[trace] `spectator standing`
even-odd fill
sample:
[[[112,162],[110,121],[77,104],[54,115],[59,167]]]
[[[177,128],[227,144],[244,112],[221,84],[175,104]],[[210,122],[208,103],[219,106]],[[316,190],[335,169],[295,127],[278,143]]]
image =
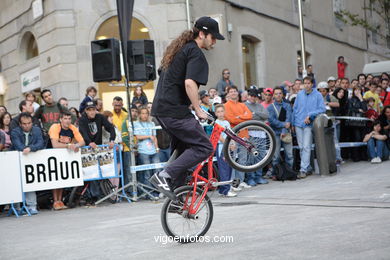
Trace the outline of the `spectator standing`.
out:
[[[85,97],[80,104],[79,108],[79,112],[82,113],[83,113],[87,103],[93,101],[95,98],[97,94],[97,89],[93,86],[87,87]]]
[[[367,106],[363,99],[362,94],[362,90],[359,86],[355,86],[353,90],[353,95],[348,101],[348,116],[353,117],[357,117],[364,118],[364,115],[367,110]],[[352,142],[359,142],[363,139],[366,126],[366,121],[360,120],[347,120],[346,123],[349,128],[349,140]],[[352,152],[351,157],[354,162],[367,159],[365,147],[353,147],[351,151]]]
[[[225,118],[230,124],[232,128],[239,124],[248,120],[252,119],[252,113],[245,104],[239,102],[238,99],[238,88],[235,86],[231,86],[227,88],[227,92],[228,100],[225,105]],[[245,178],[245,173],[241,172],[235,170],[235,177],[241,179],[240,187],[247,188],[251,186],[244,182]]]
[[[294,83],[290,89],[289,93],[286,96],[286,98],[290,103],[293,98],[296,98],[297,95],[300,90],[300,87],[302,83],[302,80],[298,79],[297,78],[294,82]]]
[[[218,173],[221,181],[230,181],[232,174],[232,169],[226,161],[223,154],[222,150],[226,135],[225,133],[221,133],[221,135],[217,145],[216,153],[218,168]],[[215,122],[220,125],[226,128],[230,127],[229,122],[225,118],[225,110],[223,104],[218,104],[215,108],[215,113],[217,117]],[[232,190],[231,185],[222,185],[218,187],[219,194],[229,197],[234,197],[238,195]],[[235,188],[240,190],[240,188]]]
[[[268,111],[260,104],[255,101],[257,101],[258,93],[256,89],[250,89],[248,92],[248,99],[245,103],[245,104],[252,113],[252,120],[256,120],[264,122],[268,119]],[[268,181],[262,178],[262,169],[260,169],[255,172],[247,173],[247,181],[248,185],[253,186],[257,184],[266,184],[269,182]],[[263,137],[254,132],[252,134],[251,130],[249,133],[253,139],[261,140]]]
[[[43,139],[41,129],[33,125],[32,116],[28,113],[22,113],[19,117],[19,126],[12,130],[11,135],[13,146],[13,150],[19,151],[26,155],[31,152],[35,152],[45,148]],[[25,192],[26,205],[32,215],[38,214],[36,192]]]
[[[362,73],[357,76],[358,84],[358,86],[362,91],[363,96],[365,92],[369,90],[367,89],[366,88],[366,75]]]
[[[11,149],[12,143],[11,136],[11,132],[10,128],[12,117],[10,113],[8,112],[4,112],[0,117],[0,132],[2,132],[5,137],[5,141],[3,146],[3,150],[7,150]]]
[[[85,110],[79,121],[79,130],[84,140],[86,145],[90,146],[91,148],[96,149],[98,144],[99,145],[103,144],[103,139],[102,141],[103,133],[102,135],[103,128],[110,133],[109,142],[109,148],[112,149],[115,143],[114,143],[116,135],[115,130],[112,124],[101,114],[97,113],[96,102],[91,101],[86,103]],[[93,200],[97,200],[100,194],[100,190],[98,185],[96,181],[92,181],[90,186],[90,190],[91,194]]]
[[[21,113],[28,113],[31,115],[33,115],[34,111],[34,109],[31,101],[23,100],[19,103],[19,109]],[[10,129],[11,131],[15,128],[19,126],[19,121],[20,113],[19,115],[13,118],[10,125]],[[33,117],[33,125],[38,127],[41,128],[41,126],[39,120],[35,117]]]
[[[78,152],[80,147],[84,146],[85,143],[78,129],[72,123],[72,114],[68,111],[60,114],[60,122],[52,125],[49,130],[49,135],[53,148],[66,148],[74,152]],[[63,189],[56,189],[52,191],[53,195],[53,210],[59,210],[67,208],[62,201],[63,197]]]
[[[332,76],[330,76],[327,80],[329,92],[329,94],[332,94],[333,93],[335,89],[336,79]]]
[[[261,103],[265,109],[267,109],[269,105],[270,106],[273,102],[273,89],[271,88],[267,88],[263,91],[264,95],[264,101]]]
[[[160,162],[158,154],[159,150],[156,135],[155,124],[150,121],[150,116],[149,112],[147,108],[144,107],[139,109],[139,120],[134,123],[134,134],[138,141],[138,155],[139,165],[159,163]],[[149,178],[154,174],[155,170],[148,170],[144,171],[137,172],[137,177],[138,181],[146,185],[152,186],[150,185]]]
[[[316,88],[316,82],[315,75],[313,71],[313,67],[310,63],[308,66],[307,64],[307,76],[311,77],[313,82],[313,87]]]
[[[141,86],[137,86],[139,87],[136,87],[133,93],[132,105],[133,104],[137,103],[135,102],[140,102],[142,106],[143,105],[147,105],[148,101],[147,97],[143,90]]]
[[[67,98],[63,97],[61,97],[58,101],[59,104],[66,108],[68,108],[68,106],[69,102],[68,102]]]
[[[218,96],[218,94],[217,89],[212,87],[212,89],[211,87],[208,91],[208,93],[210,97],[210,101],[209,99],[210,105],[212,105],[214,104],[214,98]]]
[[[338,78],[344,78],[345,76],[345,72],[348,65],[344,60],[344,57],[343,56],[339,56],[337,62],[337,68],[338,74]]]
[[[269,122],[271,127],[275,133],[276,146],[275,152],[272,163],[274,168],[280,161],[280,151],[282,146],[284,150],[285,161],[289,167],[293,168],[293,146],[292,142],[282,141],[284,137],[288,134],[290,134],[291,128],[292,110],[290,104],[289,104],[283,100],[283,90],[279,87],[274,88],[274,102],[267,108],[269,115]]]
[[[225,97],[226,93],[226,88],[234,85],[232,81],[230,79],[230,73],[229,69],[225,68],[222,72],[222,76],[221,80],[217,82],[216,88],[218,92],[219,96],[220,96],[223,98]]]
[[[32,102],[34,110],[35,113],[40,106],[37,102],[37,100],[36,96],[34,92],[28,92],[25,96],[25,100],[28,101]]]
[[[381,81],[381,89],[380,98],[383,104],[383,106],[387,106],[390,105],[390,92],[389,79],[387,78],[382,78]]]
[[[384,132],[379,121],[374,121],[372,129],[372,131],[366,135],[365,136],[363,140],[363,142],[367,142],[367,146],[369,154],[371,161],[371,163],[380,163],[384,160],[388,160],[389,156],[389,151],[386,144],[387,137]]]
[[[98,98],[95,99],[96,105],[96,109],[98,113],[102,113],[103,111],[103,103],[102,99]]]
[[[70,109],[69,107],[69,112],[71,112],[76,119],[74,123],[74,124],[77,128],[79,124],[80,115],[81,116],[79,111],[76,109],[78,108],[72,107]]]
[[[41,105],[35,113],[35,117],[41,121],[43,129],[45,144],[46,142],[46,148],[52,148],[51,143],[48,134],[47,134],[52,124],[57,123],[59,123],[59,117],[60,113],[67,112],[67,108],[66,108],[62,106],[58,103],[54,102],[51,91],[48,89],[46,89],[41,92],[41,96],[45,103],[45,105]],[[74,122],[76,118],[72,116],[72,122]]]
[[[313,89],[313,79],[310,77],[305,77],[303,83],[304,81],[304,90],[300,91],[295,101],[293,112],[293,117],[292,121],[295,128],[296,133],[299,147],[300,151],[301,162],[300,169],[299,178],[305,178],[307,174],[311,174],[312,170],[310,164],[311,148],[313,139],[312,134],[312,129],[313,123],[317,115],[327,112],[321,94],[315,89]]]

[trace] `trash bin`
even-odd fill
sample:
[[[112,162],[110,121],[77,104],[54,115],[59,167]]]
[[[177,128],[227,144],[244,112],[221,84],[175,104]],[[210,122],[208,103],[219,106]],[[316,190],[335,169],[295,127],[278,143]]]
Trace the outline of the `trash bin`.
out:
[[[331,119],[325,114],[321,114],[315,119],[313,127],[315,143],[315,147],[319,169],[320,175],[326,175],[337,172],[336,157],[336,153],[334,139],[334,128],[332,127],[333,123]]]

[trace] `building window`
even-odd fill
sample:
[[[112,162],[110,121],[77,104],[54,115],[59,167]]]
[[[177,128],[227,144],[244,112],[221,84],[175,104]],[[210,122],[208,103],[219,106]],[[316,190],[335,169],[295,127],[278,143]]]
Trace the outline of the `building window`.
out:
[[[345,5],[344,0],[333,0],[333,9],[335,25],[338,29],[342,30],[342,29],[345,25],[344,21],[336,14],[340,14],[341,11],[345,9]]]
[[[243,64],[244,80],[246,87],[248,87],[252,85],[257,85],[257,81],[256,50],[257,45],[260,41],[257,39],[253,37],[249,36],[242,36],[242,44]]]
[[[38,53],[38,48],[37,43],[34,36],[31,34],[29,38],[27,43],[26,58],[27,60],[38,56],[39,52]]]

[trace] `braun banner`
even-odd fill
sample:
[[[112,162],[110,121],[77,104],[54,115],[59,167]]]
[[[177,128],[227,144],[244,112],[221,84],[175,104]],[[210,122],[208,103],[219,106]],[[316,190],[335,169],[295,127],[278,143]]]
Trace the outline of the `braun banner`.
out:
[[[21,165],[22,181],[23,192],[55,189],[59,188],[79,186],[83,185],[83,177],[80,151],[79,153],[75,153],[66,149],[49,149],[47,150],[43,150],[25,155],[20,156]]]

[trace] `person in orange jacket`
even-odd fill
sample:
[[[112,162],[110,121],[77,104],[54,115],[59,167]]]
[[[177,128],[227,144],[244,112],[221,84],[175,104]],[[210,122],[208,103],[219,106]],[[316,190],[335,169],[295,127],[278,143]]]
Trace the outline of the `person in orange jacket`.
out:
[[[253,119],[252,118],[252,113],[249,109],[244,103],[240,103],[238,100],[238,94],[239,96],[238,88],[235,86],[230,86],[227,90],[227,101],[225,104],[225,116],[226,120],[230,123],[232,128],[241,123],[245,121]]]

